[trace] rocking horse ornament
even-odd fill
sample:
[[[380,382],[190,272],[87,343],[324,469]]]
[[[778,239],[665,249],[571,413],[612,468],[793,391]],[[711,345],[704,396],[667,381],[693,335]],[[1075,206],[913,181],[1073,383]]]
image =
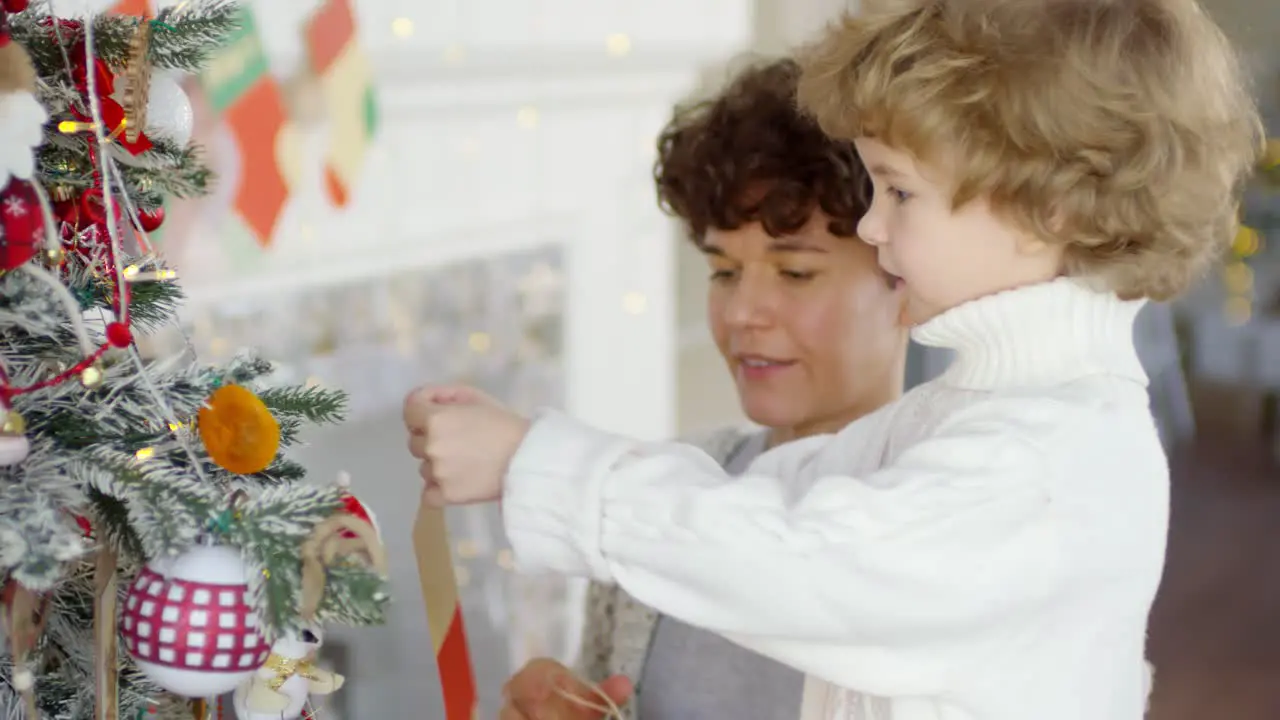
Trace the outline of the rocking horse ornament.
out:
[[[318,525],[302,549],[302,594],[300,612],[303,623],[298,630],[286,633],[273,644],[270,656],[254,675],[234,691],[233,705],[238,720],[298,720],[306,711],[311,697],[331,694],[343,687],[344,677],[316,666],[315,662],[323,640],[323,632],[316,620],[324,590],[327,568],[353,559],[362,560],[385,577],[387,570],[385,551],[371,522],[347,512],[341,512]]]

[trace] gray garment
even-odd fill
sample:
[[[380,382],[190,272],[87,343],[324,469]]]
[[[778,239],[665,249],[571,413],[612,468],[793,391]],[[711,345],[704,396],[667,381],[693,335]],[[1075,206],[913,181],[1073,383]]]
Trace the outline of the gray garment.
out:
[[[713,633],[665,616],[658,621],[641,676],[643,698],[638,704],[639,720],[789,720],[798,716],[805,678],[799,671],[745,649]],[[741,474],[754,458],[765,449],[768,434],[761,432],[746,439],[725,463],[726,470],[733,475]]]

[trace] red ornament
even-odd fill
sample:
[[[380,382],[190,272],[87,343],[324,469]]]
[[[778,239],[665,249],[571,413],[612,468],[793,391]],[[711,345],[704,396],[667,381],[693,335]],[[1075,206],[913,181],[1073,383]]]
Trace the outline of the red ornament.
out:
[[[24,264],[36,255],[44,237],[44,226],[35,192],[28,182],[12,177],[0,194],[0,271],[12,270]]]
[[[105,331],[106,337],[110,345],[117,348],[124,348],[130,346],[133,340],[130,328],[127,324],[120,322],[112,322],[107,325]]]
[[[344,490],[341,497],[342,507],[342,512],[352,515],[370,524],[380,537],[380,530],[375,517],[371,510],[346,490],[350,485],[350,477],[346,472],[339,474],[337,485]],[[350,531],[342,531],[341,536],[348,539],[358,537]]]
[[[248,586],[246,566],[237,551],[224,546],[197,546],[179,557],[150,563],[142,569],[128,590],[121,613],[120,630],[124,644],[140,669],[162,688],[185,697],[213,697],[233,690],[265,662],[271,649],[261,633]]]
[[[102,191],[96,188],[85,190],[79,201],[79,216],[87,226],[105,221],[105,203]]]
[[[3,5],[5,10],[10,13],[19,13],[26,10],[29,4],[29,0],[3,0]]]
[[[52,203],[52,210],[59,221],[68,225],[77,230],[80,229],[81,219],[80,201],[77,199],[69,199],[56,201]]]
[[[138,213],[137,220],[139,227],[146,232],[153,232],[160,228],[165,219],[165,212],[163,207],[158,207],[154,210],[150,211],[141,211]]]

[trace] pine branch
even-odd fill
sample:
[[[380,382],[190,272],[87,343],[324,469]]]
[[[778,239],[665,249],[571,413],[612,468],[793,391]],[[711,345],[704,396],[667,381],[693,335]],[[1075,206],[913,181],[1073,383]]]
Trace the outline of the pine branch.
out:
[[[87,486],[95,486],[112,495],[131,497],[137,501],[126,503],[130,523],[136,530],[146,558],[164,557],[177,549],[188,547],[211,525],[226,502],[219,489],[201,483],[188,474],[177,470],[165,463],[139,462],[133,457],[105,447],[94,447],[87,453],[92,462],[81,463],[78,475],[84,479]]]
[[[337,623],[354,626],[380,625],[386,623],[386,609],[388,601],[387,581],[375,572],[359,564],[340,564],[328,570],[325,590],[317,616],[322,623]]]
[[[235,0],[209,0],[205,2],[184,3],[162,10],[154,20],[148,59],[156,68],[196,72],[206,64],[214,51],[221,47],[241,25],[241,17]],[[34,3],[31,11],[12,17],[13,37],[26,47],[42,77],[55,74],[64,65],[56,37],[49,28],[40,26],[37,20],[50,14],[47,3]],[[101,14],[93,19],[95,55],[103,60],[114,70],[118,71],[125,67],[129,59],[131,42],[140,20],[132,16]],[[83,30],[62,27],[61,40],[69,46],[83,41]]]
[[[87,498],[94,508],[93,516],[98,522],[94,528],[94,532],[99,541],[107,544],[119,554],[122,562],[142,564],[147,559],[141,540],[129,523],[128,509],[125,503],[118,498],[104,493],[96,487],[91,487],[86,490]]]
[[[265,486],[279,486],[304,480],[307,474],[306,467],[297,462],[283,457],[278,457],[269,468],[251,477]]]
[[[152,282],[138,282],[131,284],[130,311],[131,320],[136,329],[140,328],[145,332],[153,332],[168,324],[174,317],[185,296],[180,285],[173,282],[156,281]]]
[[[229,364],[221,378],[222,382],[247,385],[263,377],[270,375],[274,370],[273,365],[268,361],[254,354],[244,354],[236,357]]]
[[[213,0],[204,3],[179,5],[161,10],[154,21],[152,39],[147,58],[158,67],[194,72],[201,70],[208,62],[214,51],[225,45],[232,34],[242,26],[242,15],[237,3],[232,0]]]
[[[151,210],[161,205],[167,197],[184,199],[206,196],[216,179],[215,173],[204,161],[204,151],[202,147],[194,143],[184,148],[179,148],[163,138],[151,138],[154,147],[140,157],[146,158],[146,163],[130,162],[119,162],[119,167],[130,196],[141,210]],[[115,155],[120,159],[122,151],[116,151]]]
[[[345,416],[348,398],[344,392],[320,387],[307,387],[296,386],[267,389],[259,392],[259,396],[276,417],[296,417],[315,424],[324,424],[341,422]]]
[[[277,417],[277,421],[280,433],[280,443],[282,447],[287,447],[295,444],[298,440],[302,427],[302,420],[297,418],[283,417]]]
[[[237,546],[253,561],[257,571],[252,573],[254,593],[268,636],[296,626],[301,580],[299,548],[317,524],[340,508],[340,489],[301,485],[293,485],[266,490],[241,507],[239,520],[228,530],[228,542]]]

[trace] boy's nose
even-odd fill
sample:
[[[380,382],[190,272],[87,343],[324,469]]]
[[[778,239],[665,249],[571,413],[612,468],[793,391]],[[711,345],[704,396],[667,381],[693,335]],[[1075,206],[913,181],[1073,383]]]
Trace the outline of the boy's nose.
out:
[[[873,205],[860,219],[857,226],[857,235],[862,241],[874,246],[882,245],[885,241],[884,225]]]

